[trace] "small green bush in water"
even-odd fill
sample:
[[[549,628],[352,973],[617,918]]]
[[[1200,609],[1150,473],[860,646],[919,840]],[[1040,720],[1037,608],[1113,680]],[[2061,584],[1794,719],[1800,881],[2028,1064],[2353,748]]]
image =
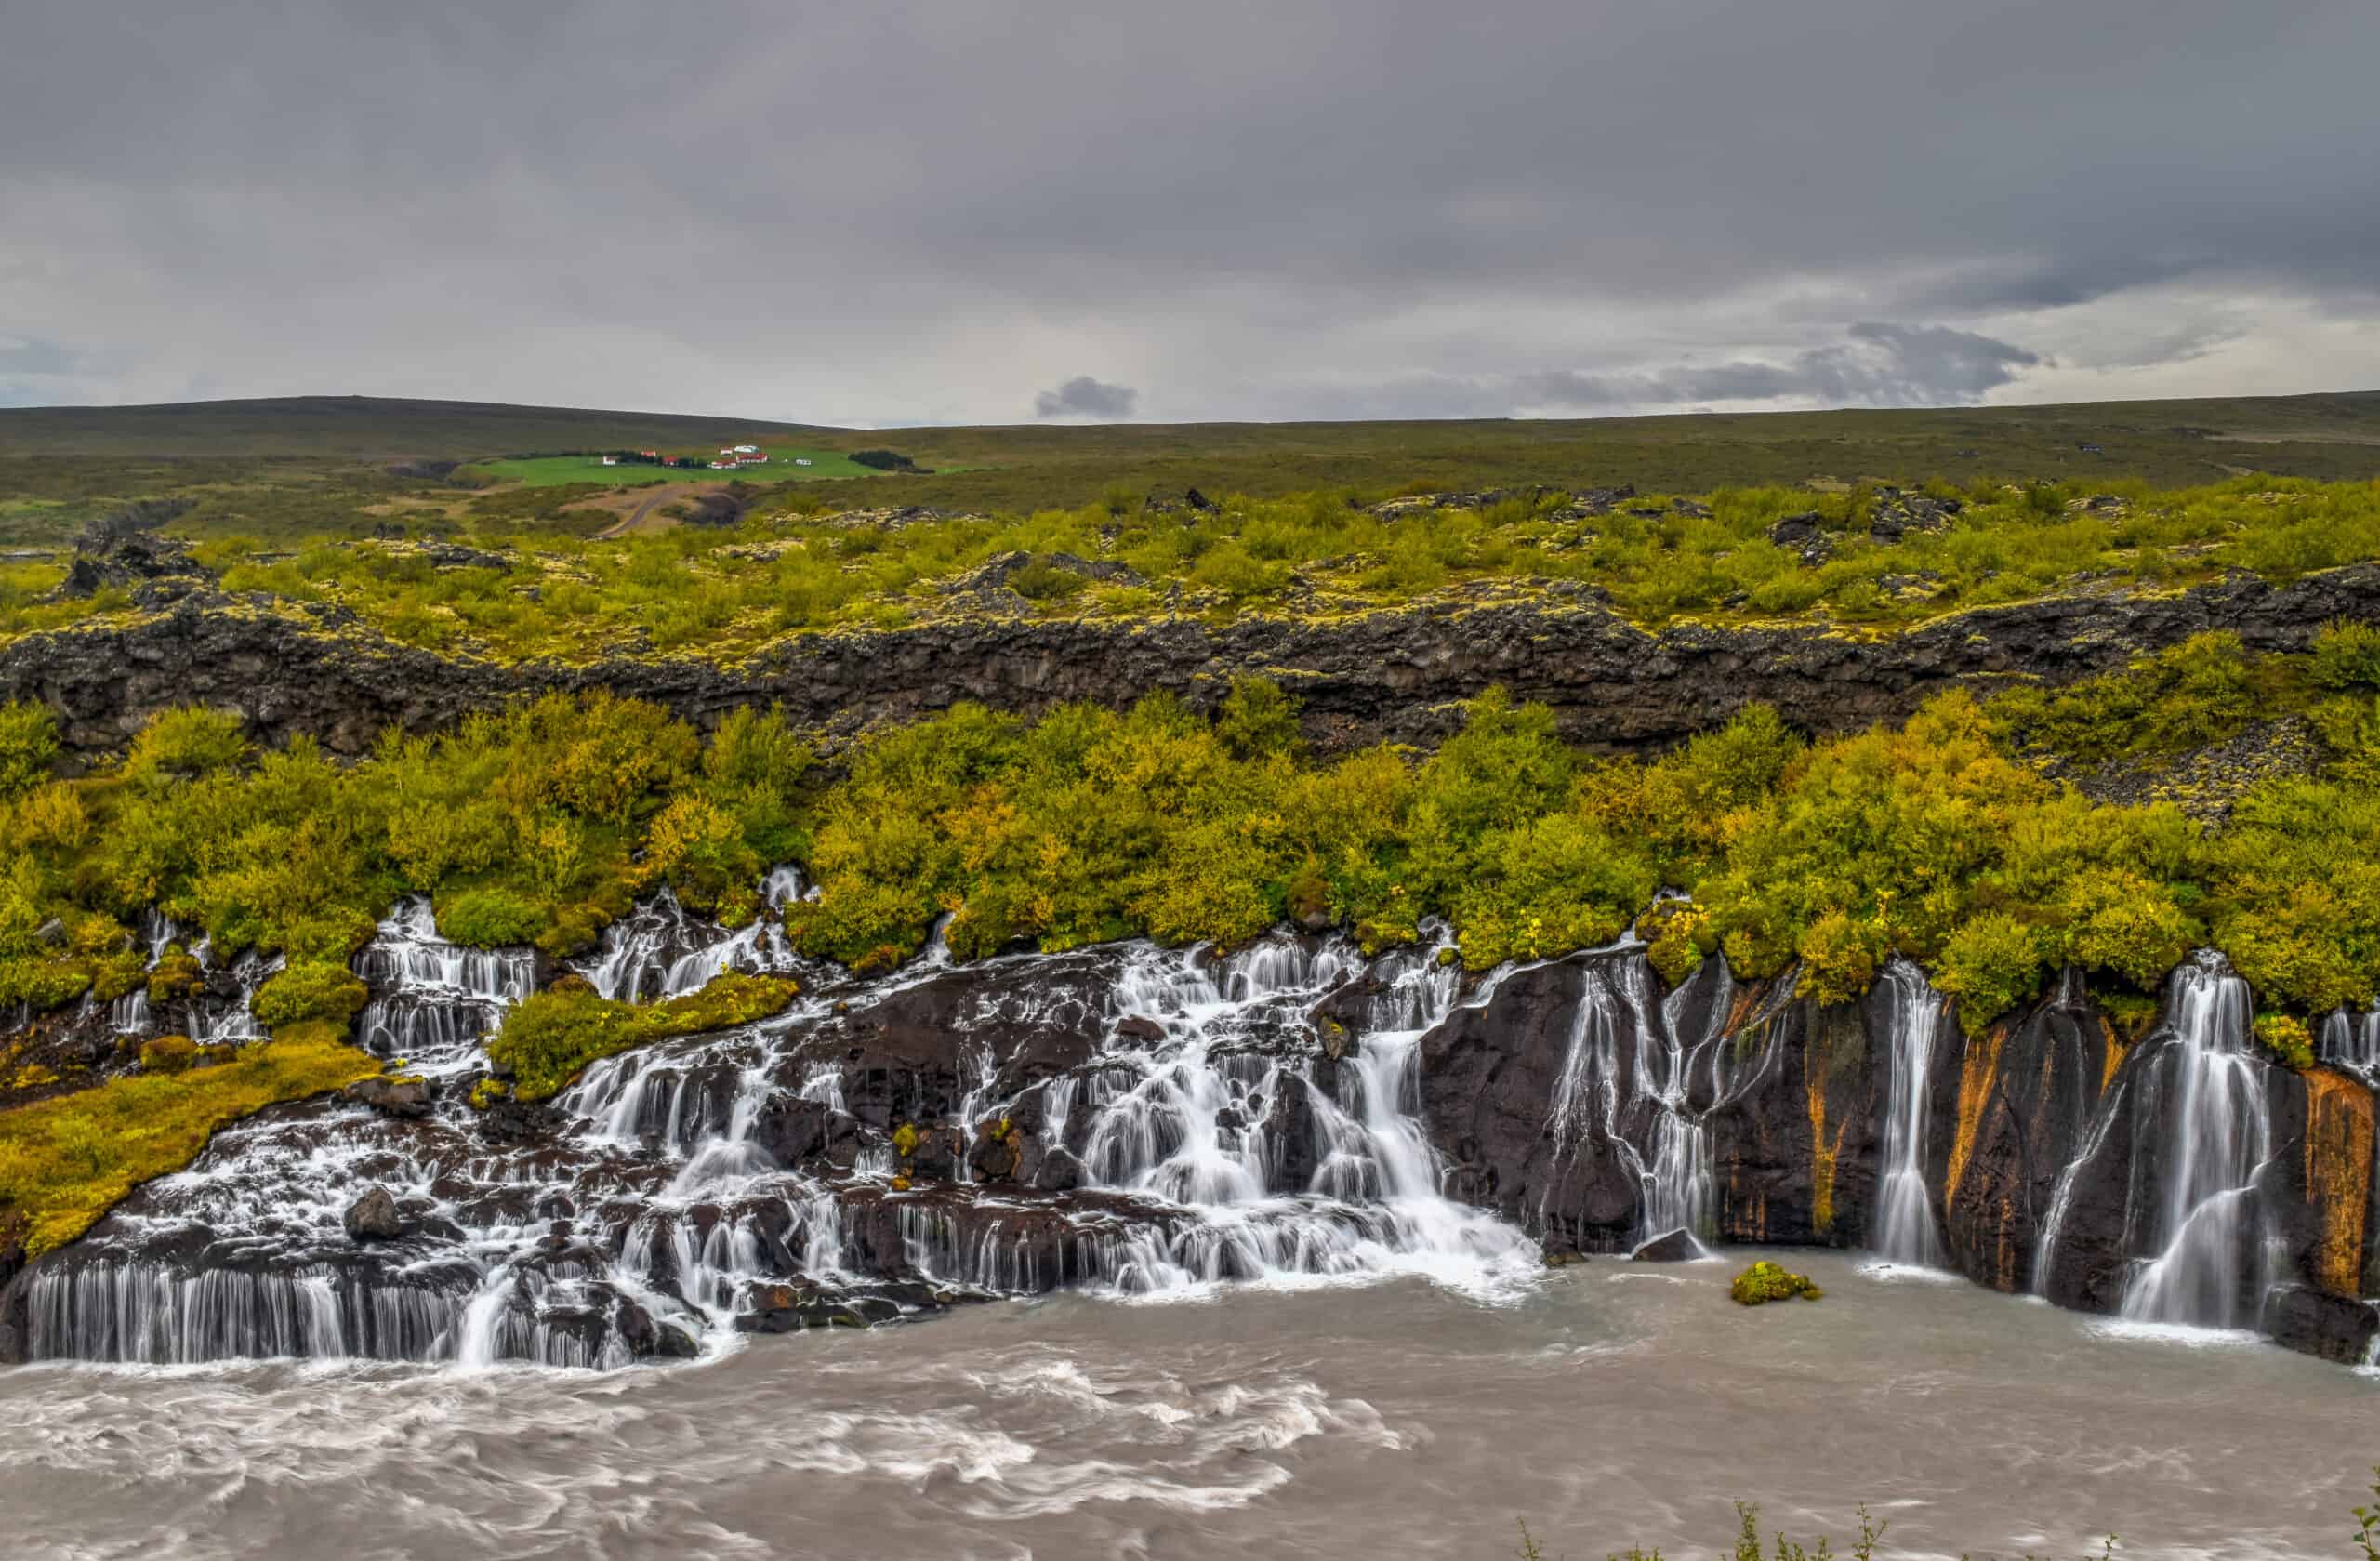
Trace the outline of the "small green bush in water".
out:
[[[1791,1273],[1773,1262],[1761,1259],[1735,1277],[1730,1287],[1730,1297],[1739,1304],[1752,1306],[1773,1301],[1797,1298],[1815,1301],[1822,1297],[1822,1290],[1805,1276]]]
[[[364,1006],[369,995],[363,982],[345,967],[321,960],[295,959],[258,989],[252,1006],[256,1019],[272,1032],[309,1020],[329,1021],[342,1026]]]

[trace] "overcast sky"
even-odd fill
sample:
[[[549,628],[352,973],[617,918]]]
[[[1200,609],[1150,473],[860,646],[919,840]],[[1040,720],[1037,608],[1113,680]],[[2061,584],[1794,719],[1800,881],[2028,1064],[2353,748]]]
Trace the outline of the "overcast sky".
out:
[[[2380,387],[2380,7],[2372,0],[1225,0],[1095,6],[988,0],[654,5],[650,0],[0,0],[0,405],[350,391],[687,411],[845,423],[1501,416],[2281,392]]]

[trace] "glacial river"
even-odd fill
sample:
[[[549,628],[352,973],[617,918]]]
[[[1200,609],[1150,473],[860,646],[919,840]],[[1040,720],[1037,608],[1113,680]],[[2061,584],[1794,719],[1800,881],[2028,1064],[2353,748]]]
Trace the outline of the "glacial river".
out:
[[[1078,1296],[985,1304],[920,1325],[760,1339],[701,1364],[607,1373],[333,1364],[187,1368],[41,1367],[0,1373],[0,1501],[11,1557],[1509,1557],[1524,1518],[1553,1554],[1591,1561],[1633,1543],[1697,1558],[1723,1549],[1740,1499],[1797,1538],[1847,1534],[1857,1501],[1890,1523],[1887,1556],[2093,1553],[2111,1530],[2131,1557],[2341,1556],[2380,1448],[2380,1380],[2240,1337],[2149,1331],[1934,1278],[1875,1275],[1844,1255],[1781,1253],[1828,1287],[1824,1302],[1737,1309],[1724,1290],[1744,1253],[1678,1268],[1604,1261],[1549,1274],[1520,1299],[1487,1304],[1420,1281],[1230,1290],[1149,1304]]]

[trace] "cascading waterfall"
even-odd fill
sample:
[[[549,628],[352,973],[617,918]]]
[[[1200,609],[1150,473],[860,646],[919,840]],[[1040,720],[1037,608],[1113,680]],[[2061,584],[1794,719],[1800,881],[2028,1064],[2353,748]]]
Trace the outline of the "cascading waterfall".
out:
[[[1414,1272],[1481,1292],[1512,1283],[1535,1257],[1520,1233],[1442,1196],[1439,1167],[1408,1105],[1418,1104],[1418,1039],[1451,1008],[1459,978],[1432,947],[1386,958],[1355,1052],[1340,1062],[1335,1093],[1317,1088],[1310,1055],[1270,1055],[1250,1046],[1262,1030],[1305,1010],[1363,972],[1366,961],[1339,939],[1315,946],[1278,933],[1224,959],[1135,946],[1113,996],[1109,1045],[1077,1093],[1067,1091],[1061,1110],[1086,1109],[1091,1121],[1083,1159],[1091,1185],[1180,1205],[1181,1218],[1133,1230],[1105,1254],[1105,1278],[1127,1292],[1173,1292],[1225,1279],[1273,1280]],[[1303,1187],[1281,1185],[1301,1105],[1323,1152]],[[1126,1036],[1129,1021],[1162,1030],[1161,1040]]]
[[[1871,1245],[1876,1253],[1892,1262],[1932,1268],[1943,1265],[1947,1257],[1924,1170],[1931,1109],[1931,1063],[1945,1003],[1915,964],[1896,955],[1884,972],[1889,1038],[1881,1178]]]
[[[650,1002],[695,991],[724,971],[785,972],[799,963],[778,923],[763,916],[733,933],[708,927],[685,912],[672,893],[666,889],[607,930],[595,956],[575,967],[603,998],[623,1001]],[[762,902],[774,912],[802,894],[798,871],[782,866],[770,874],[762,885]]]
[[[2318,1039],[2318,1054],[2322,1061],[2352,1072],[2371,1088],[2380,1089],[2380,1009],[2358,1015],[2343,1008],[2328,1016]]]
[[[1632,937],[1582,958],[1582,986],[1548,1117],[1548,1130],[1565,1160],[1593,1134],[1606,1144],[1639,1185],[1635,1245],[1682,1232],[1700,1252],[1716,1233],[1716,1199],[1706,1111],[1730,1098],[1728,1049],[1724,1043],[1725,999],[1707,1006],[1702,1033],[1686,1034],[1687,988],[1681,986],[1658,1006],[1651,999],[1651,976],[1638,943]],[[1699,1112],[1692,1105],[1696,1078],[1702,1079],[1709,1106]]]
[[[939,941],[894,972],[864,981],[795,956],[774,914],[734,933],[700,921],[666,893],[635,907],[578,970],[604,995],[646,1001],[695,990],[722,969],[795,973],[805,991],[787,1012],[728,1031],[663,1042],[599,1061],[550,1105],[482,1117],[464,1102],[491,1033],[536,979],[530,950],[464,950],[441,939],[426,899],[399,903],[356,962],[372,993],[357,1026],[364,1045],[427,1082],[427,1101],[384,1111],[336,1098],[280,1108],[228,1128],[186,1172],[150,1184],[126,1210],[26,1277],[26,1352],[33,1356],[186,1363],[263,1354],[598,1367],[719,1347],[763,1304],[824,1316],[853,1296],[871,1320],[933,1303],[952,1285],[1007,1294],[1082,1283],[1132,1296],[1195,1294],[1220,1281],[1313,1284],[1409,1274],[1484,1296],[1527,1285],[1541,1267],[1536,1241],[1490,1214],[1450,1200],[1421,1117],[1421,1043],[1461,1005],[1485,1006],[1510,970],[1492,972],[1468,993],[1446,939],[1368,959],[1344,939],[1271,934],[1227,954],[1123,943],[1065,956],[1012,955],[959,969]],[[1581,1033],[1555,1114],[1612,1124],[1620,1105],[1653,1106],[1642,1172],[1647,1235],[1710,1228],[1710,1152],[1687,1095],[1724,1095],[1717,1032],[1683,1041],[1633,953],[1596,975],[1604,1011],[1629,1014],[1646,1055],[1620,1096],[1617,1031]],[[881,1079],[840,1016],[900,1011],[931,1027],[954,1069],[934,1131],[958,1141],[944,1168],[902,1181]],[[964,1148],[1013,1113],[1035,1136],[1035,1160],[1074,1167],[1063,1180],[976,1184]],[[350,1237],[343,1221],[376,1188],[401,1212],[398,1234]],[[1075,1036],[1062,1064],[1016,1070],[1012,1053],[1043,1034]],[[782,1151],[787,1114],[808,1111],[841,1136]],[[801,894],[800,879],[783,869],[761,887],[773,913]],[[252,959],[241,980],[251,990],[269,967]]]
[[[2174,974],[2169,1035],[2143,1076],[2139,1106],[2144,1121],[2163,1124],[2164,1131],[2140,1134],[2133,1171],[2127,1250],[2150,1255],[2132,1271],[2120,1310],[2125,1318],[2146,1322],[2236,1328],[2255,1322],[2271,1266],[2255,1180],[2271,1151],[2264,1065],[2249,1051],[2250,993],[2217,954],[2201,954]]]

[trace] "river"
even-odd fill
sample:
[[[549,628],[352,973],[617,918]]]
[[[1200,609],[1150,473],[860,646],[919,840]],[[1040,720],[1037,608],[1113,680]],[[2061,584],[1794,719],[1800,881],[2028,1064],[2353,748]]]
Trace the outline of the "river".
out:
[[[1548,1273],[1517,1295],[1487,1302],[1418,1279],[1235,1287],[1149,1303],[1076,1294],[974,1305],[919,1325],[753,1339],[696,1363],[605,1372],[319,1363],[162,1368],[44,1366],[0,1373],[0,1497],[13,1557],[715,1557],[1510,1556],[1524,1518],[1553,1555],[1593,1559],[1634,1543],[1702,1557],[1733,1534],[1733,1500],[1760,1503],[1765,1527],[1845,1536],[1858,1501],[1892,1525],[1884,1554],[2082,1554],[2112,1530],[2129,1557],[2340,1556],[2380,1441],[2370,1430],[2380,1381],[2238,1335],[2156,1329],[1810,1251],[1777,1254],[1826,1285],[1824,1301],[1736,1308],[1725,1283],[1754,1252],[1676,1267],[1605,1260]]]

